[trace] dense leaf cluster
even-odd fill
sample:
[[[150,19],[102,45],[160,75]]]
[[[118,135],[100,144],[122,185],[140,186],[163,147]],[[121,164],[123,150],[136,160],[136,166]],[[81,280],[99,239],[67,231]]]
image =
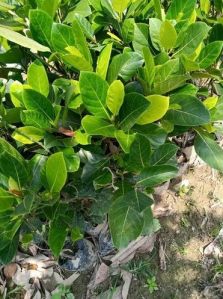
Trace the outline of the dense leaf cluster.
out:
[[[173,142],[176,136],[190,136],[198,155],[214,168],[223,171],[223,151],[214,139],[222,133],[223,107],[222,64],[221,57],[223,43],[222,0],[199,0],[120,0],[1,0],[0,5],[0,39],[1,45],[0,60],[1,94],[0,111],[1,120],[0,157],[0,258],[3,263],[9,262],[14,256],[19,245],[25,247],[33,240],[51,248],[54,255],[58,258],[66,239],[73,243],[85,234],[88,226],[98,224],[108,215],[113,244],[118,248],[125,246],[140,235],[147,235],[158,229],[160,224],[153,218],[151,209],[153,188],[176,176],[178,172],[176,156],[180,148]]]

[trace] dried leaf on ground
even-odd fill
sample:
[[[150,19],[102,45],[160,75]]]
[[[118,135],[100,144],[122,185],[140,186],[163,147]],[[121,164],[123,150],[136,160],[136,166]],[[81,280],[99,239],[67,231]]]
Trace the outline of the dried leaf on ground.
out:
[[[123,280],[124,280],[124,284],[122,288],[122,299],[127,299],[131,283],[132,279],[132,274],[124,270],[121,271],[121,272]]]
[[[15,263],[11,263],[5,266],[3,271],[4,275],[6,278],[7,279],[11,279],[13,277],[17,270],[17,264]]]
[[[99,267],[97,271],[95,276],[94,287],[98,286],[100,284],[105,281],[106,281],[109,276],[109,267],[104,263],[102,263]]]

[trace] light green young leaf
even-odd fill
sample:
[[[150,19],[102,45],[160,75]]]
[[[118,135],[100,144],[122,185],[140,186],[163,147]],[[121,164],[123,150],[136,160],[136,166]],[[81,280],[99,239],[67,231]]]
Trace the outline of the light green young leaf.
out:
[[[109,86],[107,82],[101,78],[98,74],[89,72],[81,72],[80,79],[80,91],[84,105],[88,111],[98,117],[101,117],[106,119],[110,119],[110,116],[107,110],[106,105],[107,93]]]
[[[196,0],[175,0],[171,1],[171,4],[167,12],[166,17],[168,20],[174,19],[178,21],[184,20],[188,20],[191,16],[195,8],[196,4]]]
[[[167,20],[163,22],[160,29],[160,42],[163,47],[167,50],[174,48],[174,47],[176,43],[177,37],[177,33],[174,27],[171,23],[171,22]]]
[[[97,63],[96,73],[100,75],[102,79],[104,79],[105,80],[107,76],[107,72],[111,55],[111,54],[113,43],[109,43],[111,44],[107,44],[100,54],[98,58]]]
[[[122,105],[124,100],[125,92],[123,83],[119,80],[115,80],[109,87],[107,95],[107,99],[106,102],[109,109],[115,117],[116,116],[117,116]]]
[[[72,46],[66,48],[67,52],[69,52],[69,54],[62,55],[61,57],[64,62],[69,65],[80,71],[91,71],[93,70],[92,66],[88,60],[84,57],[78,49]]]
[[[145,78],[147,83],[149,87],[151,87],[154,81],[155,73],[155,65],[153,55],[152,55],[150,50],[149,47],[145,47],[143,48],[143,52],[145,63]]]
[[[128,6],[132,1],[133,0],[121,0],[123,1],[117,0],[112,0],[112,5],[114,9],[118,14],[122,14]]]
[[[66,48],[72,46],[70,47],[74,46],[75,48],[75,39],[72,27],[63,24],[55,23],[54,23],[52,27],[52,31],[51,38],[52,45],[55,50],[56,51],[64,53],[66,53]]]
[[[160,34],[162,24],[163,24],[161,20],[156,18],[150,18],[149,20],[150,28],[149,26],[150,36],[151,40],[153,45],[156,50],[160,51],[161,47]]]
[[[147,24],[141,23],[135,23],[134,28],[134,34],[133,47],[135,51],[141,53],[143,48],[145,47],[149,47],[149,41],[148,43],[149,35],[149,27]]]
[[[1,213],[10,209],[13,207],[13,203],[14,203],[16,199],[15,198],[12,194],[1,188],[0,189],[0,211]]]
[[[79,169],[80,165],[80,159],[79,155],[75,153],[73,148],[66,147],[68,148],[65,148],[61,151],[63,152],[66,165],[67,169],[67,172],[75,172]]]
[[[116,135],[114,135],[116,130],[113,124],[106,120],[93,116],[87,115],[82,120],[82,125],[87,134],[94,136],[100,135],[102,136],[109,137],[113,137]]]
[[[36,0],[38,8],[39,9],[43,10],[44,11],[50,15],[51,17],[55,17],[54,16],[57,10],[58,9],[61,2],[61,0]]]
[[[135,23],[133,18],[128,18],[130,19],[125,19],[122,26],[122,36],[125,43],[128,43],[133,41],[134,37],[134,33]]]
[[[136,134],[132,134],[126,133],[121,130],[117,130],[115,133],[115,137],[117,140],[122,149],[125,153],[129,153],[130,151],[131,146],[135,139]]]
[[[29,14],[30,24],[30,29],[33,39],[42,44],[46,46],[50,46],[51,44],[51,34],[53,23],[53,19],[45,12],[39,9],[38,10],[34,9],[36,10],[30,10]]]
[[[27,76],[27,81],[28,83],[32,88],[33,89],[47,97],[49,93],[49,83],[46,71],[44,67],[40,61],[38,60],[36,60],[29,66]]]
[[[45,130],[37,128],[30,126],[25,126],[27,127],[22,127],[18,128],[13,132],[12,137],[17,141],[23,144],[32,144],[36,142],[38,142],[43,138],[45,134]]]
[[[39,51],[40,52],[50,52],[50,50],[48,47],[44,46],[33,40],[21,34],[6,28],[0,26],[0,36],[3,37],[8,40],[23,47],[28,48],[35,52]]]
[[[48,159],[46,163],[46,177],[48,184],[50,193],[56,192],[60,192],[64,185],[65,185],[67,178],[67,172],[66,165],[63,154],[62,152],[57,152],[59,153],[52,154]]]
[[[14,106],[17,107],[22,107],[23,105],[23,85],[18,81],[14,81],[10,86],[10,94],[11,100]]]

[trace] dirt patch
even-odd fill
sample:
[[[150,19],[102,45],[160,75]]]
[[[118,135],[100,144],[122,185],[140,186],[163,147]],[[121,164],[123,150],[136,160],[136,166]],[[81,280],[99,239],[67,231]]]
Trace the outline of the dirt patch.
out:
[[[156,279],[158,290],[154,290],[153,294],[150,293],[144,281],[137,279],[133,282],[129,296],[129,299],[138,299],[142,298],[155,299],[197,299],[202,298],[202,292],[207,285],[213,284],[213,277],[216,274],[214,268],[215,261],[211,261],[211,265],[205,265],[202,253],[205,246],[210,243],[218,233],[223,223],[223,177],[206,166],[201,166],[190,170],[183,176],[183,183],[186,185],[174,187],[175,190],[168,191],[162,198],[162,204],[170,204],[174,213],[170,216],[161,220],[161,230],[159,234],[159,240],[161,240],[164,249],[166,264],[166,271],[160,270],[159,245],[158,241],[153,258],[144,256],[144,261],[148,261],[149,276]]]

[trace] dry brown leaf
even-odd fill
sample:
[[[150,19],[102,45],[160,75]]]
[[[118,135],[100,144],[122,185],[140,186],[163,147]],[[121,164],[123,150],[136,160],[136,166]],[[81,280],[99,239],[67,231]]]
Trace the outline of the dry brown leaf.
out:
[[[121,271],[121,272],[123,280],[124,280],[124,284],[122,288],[122,299],[127,299],[131,283],[132,279],[132,274],[124,270]]]
[[[104,263],[102,263],[99,267],[96,273],[94,284],[94,287],[98,286],[98,285],[107,280],[107,279],[109,275],[109,267]]]
[[[170,216],[172,213],[173,215],[173,210],[171,206],[169,205],[164,206],[158,205],[154,205],[153,210],[153,214],[155,218],[160,218]]]
[[[15,263],[11,263],[5,266],[3,271],[4,275],[6,278],[7,279],[11,279],[13,277],[17,270],[17,264]]]
[[[162,242],[159,238],[159,255],[160,263],[160,267],[162,271],[166,271],[167,268],[166,263],[166,259],[165,250]]]

